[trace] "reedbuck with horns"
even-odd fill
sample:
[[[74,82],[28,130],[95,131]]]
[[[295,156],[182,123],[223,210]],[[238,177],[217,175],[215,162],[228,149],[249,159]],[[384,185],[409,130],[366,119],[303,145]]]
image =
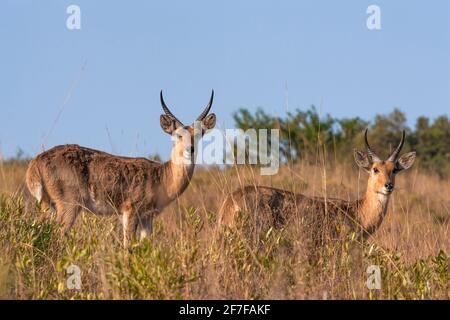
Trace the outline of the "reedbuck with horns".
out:
[[[164,114],[160,116],[160,125],[165,132],[172,135],[173,145],[170,160],[164,163],[155,162],[144,158],[136,158],[117,156],[100,151],[75,145],[66,145],[58,146],[40,154],[30,162],[26,175],[27,187],[43,210],[56,209],[56,219],[66,231],[71,228],[81,210],[86,210],[101,215],[110,215],[118,213],[122,218],[123,226],[124,246],[129,247],[133,236],[139,231],[141,239],[150,234],[153,218],[175,199],[181,195],[187,187],[192,177],[194,169],[195,134],[194,125],[186,126],[174,116],[166,105],[161,90],[160,99]],[[195,128],[201,128],[201,135],[216,125],[216,114],[208,114],[213,103],[214,91],[212,91],[209,103],[197,119]]]
[[[411,167],[415,159],[415,152],[410,152],[399,156],[405,140],[405,131],[398,146],[386,160],[382,161],[371,148],[368,142],[366,129],[365,134],[365,142],[367,149],[367,153],[355,150],[354,157],[357,165],[369,174],[367,189],[364,197],[355,201],[349,201],[331,198],[309,197],[304,195],[269,187],[259,186],[246,186],[237,190],[226,198],[220,210],[219,221],[223,224],[232,225],[239,214],[247,213],[253,220],[256,226],[261,225],[279,226],[302,221],[305,227],[304,231],[317,247],[325,237],[335,239],[339,234],[339,225],[347,226],[352,230],[365,237],[376,231],[385,216],[390,196],[394,190],[396,173]]]

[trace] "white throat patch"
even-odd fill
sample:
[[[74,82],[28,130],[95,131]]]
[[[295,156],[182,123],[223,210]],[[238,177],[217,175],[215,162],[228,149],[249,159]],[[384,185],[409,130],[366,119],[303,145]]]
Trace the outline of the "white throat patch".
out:
[[[390,195],[387,195],[382,193],[378,193],[378,200],[381,206],[385,208],[386,210],[387,205]]]

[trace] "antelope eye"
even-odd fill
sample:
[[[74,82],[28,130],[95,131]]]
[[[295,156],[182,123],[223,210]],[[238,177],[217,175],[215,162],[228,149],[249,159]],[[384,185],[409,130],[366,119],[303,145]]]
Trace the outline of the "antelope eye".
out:
[[[379,171],[378,168],[373,168],[373,172],[376,174],[380,172]]]

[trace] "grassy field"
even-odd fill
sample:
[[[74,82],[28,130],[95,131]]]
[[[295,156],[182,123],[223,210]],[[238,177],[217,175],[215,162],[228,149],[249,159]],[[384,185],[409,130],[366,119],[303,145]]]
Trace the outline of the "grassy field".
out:
[[[350,234],[347,241],[324,248],[316,262],[307,259],[297,230],[292,226],[279,230],[270,229],[254,236],[239,228],[216,228],[217,211],[225,194],[244,184],[260,183],[312,195],[354,199],[365,192],[366,177],[347,161],[347,165],[322,165],[300,164],[293,167],[283,166],[278,175],[261,177],[257,169],[249,167],[230,168],[224,171],[216,169],[198,169],[187,191],[158,217],[150,240],[135,246],[133,254],[127,255],[121,247],[121,227],[116,217],[99,217],[88,213],[82,214],[68,236],[61,236],[56,225],[51,221],[43,221],[23,211],[23,198],[17,192],[24,180],[25,164],[0,164],[0,298],[13,299],[450,299],[450,293],[450,182],[421,171],[420,160],[413,168],[397,177],[397,184],[388,209],[388,214],[381,227],[366,243],[360,243]],[[381,290],[369,290],[366,286],[368,275],[365,270],[372,264],[381,267]],[[81,269],[81,290],[67,289],[67,267],[73,264]]]

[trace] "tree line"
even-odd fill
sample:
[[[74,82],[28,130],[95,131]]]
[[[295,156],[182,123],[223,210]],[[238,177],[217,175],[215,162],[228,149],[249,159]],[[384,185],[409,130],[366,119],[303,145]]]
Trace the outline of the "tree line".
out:
[[[388,114],[378,114],[370,121],[365,120],[358,117],[350,118],[337,118],[327,114],[321,116],[313,104],[309,109],[303,110],[298,109],[283,116],[272,116],[259,107],[254,113],[243,107],[232,114],[236,127],[245,130],[252,128],[257,129],[279,129],[280,141],[280,154],[284,162],[310,161],[317,158],[318,152],[328,152],[327,160],[339,159],[352,153],[354,148],[363,148],[363,133],[365,128],[369,128],[369,138],[371,145],[380,155],[387,156],[398,143],[401,136],[401,130],[405,130],[407,135],[404,150],[415,150],[422,167],[435,172],[443,177],[450,175],[450,122],[447,115],[439,116],[432,120],[424,116],[417,118],[414,128],[408,127],[406,114],[397,108]]]

